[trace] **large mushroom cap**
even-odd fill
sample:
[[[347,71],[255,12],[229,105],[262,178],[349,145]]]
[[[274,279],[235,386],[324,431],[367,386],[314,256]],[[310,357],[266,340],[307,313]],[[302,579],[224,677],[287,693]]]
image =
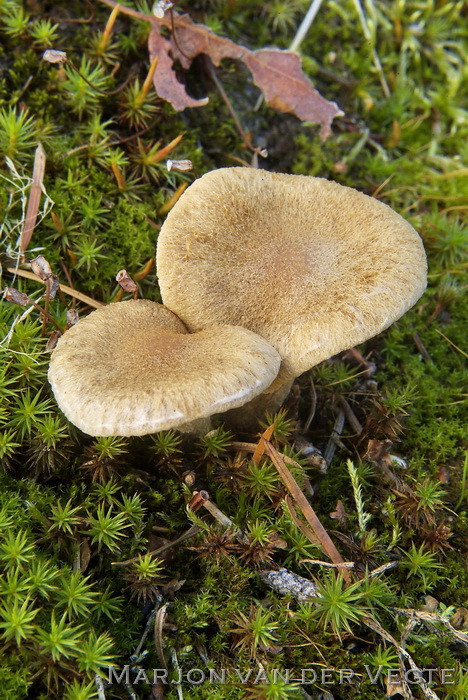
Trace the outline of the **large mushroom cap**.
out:
[[[220,326],[189,335],[182,322],[166,308],[150,301],[136,300],[109,305],[93,312],[70,329],[60,340],[52,355],[49,372],[49,379],[58,404],[70,421],[86,433],[97,436],[120,435],[125,436],[142,435],[179,426],[242,405],[262,392],[275,378],[280,365],[279,355],[264,339],[243,328]]]
[[[388,206],[355,190],[321,178],[273,173],[249,168],[227,168],[209,172],[189,187],[169,214],[160,232],[157,255],[158,276],[164,303],[180,317],[191,331],[222,323],[244,326],[267,339],[284,359],[278,380],[288,381],[320,362],[379,333],[406,312],[423,293],[426,283],[426,259],[421,239],[412,226]]]

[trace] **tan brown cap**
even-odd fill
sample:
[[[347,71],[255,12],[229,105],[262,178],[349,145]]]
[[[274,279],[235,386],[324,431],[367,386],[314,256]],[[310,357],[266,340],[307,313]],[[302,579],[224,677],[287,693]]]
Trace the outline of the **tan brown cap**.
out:
[[[410,224],[385,204],[355,190],[321,178],[273,173],[249,168],[226,168],[210,172],[192,184],[170,212],[160,232],[157,254],[158,273],[163,302],[182,319],[191,332],[217,324],[226,323],[245,327],[267,339],[280,353],[284,361],[275,386],[293,378],[322,361],[379,333],[401,316],[418,300],[426,286],[426,257],[420,237]]]
[[[280,364],[280,357],[267,341],[246,329],[229,326],[215,327],[190,335],[180,320],[166,308],[150,301],[133,300],[106,306],[93,312],[65,333],[52,354],[49,372],[49,379],[57,402],[69,420],[87,434],[98,436],[119,435],[123,436],[142,435],[172,428],[242,405],[262,392],[276,377]]]

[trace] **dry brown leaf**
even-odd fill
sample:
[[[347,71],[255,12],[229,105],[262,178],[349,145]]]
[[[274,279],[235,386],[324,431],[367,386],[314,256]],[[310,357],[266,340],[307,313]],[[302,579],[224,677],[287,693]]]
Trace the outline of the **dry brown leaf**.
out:
[[[80,545],[79,555],[80,557],[80,569],[83,573],[87,569],[90,561],[92,552],[90,548],[88,539],[83,539]]]
[[[195,23],[188,16],[169,12],[161,19],[121,6],[120,12],[150,22],[152,27],[149,38],[149,50],[151,62],[158,56],[158,61],[153,78],[154,85],[158,95],[169,102],[178,111],[191,107],[200,107],[207,104],[209,98],[197,99],[187,94],[185,87],[179,80],[174,65],[176,61],[186,71],[196,56],[203,54],[209,57],[214,65],[219,66],[223,59],[239,60],[245,64],[251,73],[254,83],[259,87],[270,106],[283,112],[294,114],[301,120],[316,123],[321,126],[320,136],[323,140],[330,134],[332,119],[343,114],[336,104],[325,99],[316,91],[301,69],[301,61],[298,53],[276,49],[261,49],[253,51],[215,34],[204,25]],[[114,0],[99,0],[113,9],[118,4]],[[163,25],[171,31],[169,37],[163,36],[160,31]]]
[[[252,457],[252,460],[254,464],[258,465],[265,451],[265,444],[261,438],[264,438],[264,440],[270,440],[273,434],[275,428],[275,424],[271,424],[263,433],[256,447]]]
[[[151,61],[157,56],[159,60],[157,66],[153,79],[154,85],[158,96],[169,102],[177,112],[189,107],[199,107],[204,106],[209,102],[208,98],[196,99],[191,97],[186,93],[184,85],[180,82],[177,76],[173,65],[172,48],[172,41],[162,36],[160,33],[157,23],[151,31],[148,42],[148,45]]]
[[[347,522],[349,516],[346,510],[342,501],[338,499],[336,506],[336,510],[328,515],[330,518],[338,520],[341,526],[345,526]]]
[[[309,79],[302,73],[300,57],[297,53],[275,49],[263,49],[252,51],[225,38],[216,35],[203,25],[194,23],[187,14],[181,16],[173,14],[174,31],[168,39],[161,36],[159,23],[153,19],[153,27],[149,39],[149,48],[151,61],[158,55],[159,59],[153,80],[157,94],[167,100],[179,111],[187,107],[202,106],[209,100],[195,100],[187,94],[184,87],[178,80],[173,67],[173,61],[179,61],[183,69],[188,69],[196,56],[203,54],[209,56],[214,65],[219,66],[224,58],[239,60],[245,64],[251,73],[254,83],[260,88],[269,106],[283,112],[295,114],[300,120],[321,124],[321,136],[324,140],[329,135],[332,118],[343,114],[336,104],[325,100],[313,87]],[[160,22],[171,28],[169,17]]]

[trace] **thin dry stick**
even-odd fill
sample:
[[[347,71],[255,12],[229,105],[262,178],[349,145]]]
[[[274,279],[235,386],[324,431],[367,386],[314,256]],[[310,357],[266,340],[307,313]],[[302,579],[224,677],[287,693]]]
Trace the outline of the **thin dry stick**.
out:
[[[261,439],[260,439],[254,451],[252,461],[257,465],[259,462],[265,451],[265,447]],[[268,442],[271,438],[274,431],[274,423],[265,430],[261,437]]]
[[[46,160],[46,154],[40,142],[36,149],[33,169],[32,182],[29,195],[26,216],[24,221],[23,228],[20,239],[20,249],[23,254],[26,251],[30,243],[37,219],[43,184],[43,178],[45,170]]]
[[[290,496],[286,494],[285,501],[286,505],[288,509],[290,515],[293,521],[296,526],[309,541],[313,544],[319,549],[323,551],[323,547],[320,541],[313,531],[299,518],[295,510],[294,504]]]
[[[224,101],[233,120],[237,130],[243,141],[244,146],[254,153],[263,157],[267,154],[263,149],[256,147],[252,144],[248,133],[246,133],[240,122],[240,121],[221,83],[218,78],[214,67],[210,59],[207,57],[207,64],[210,75],[223,100]]]
[[[315,415],[316,408],[317,398],[314,382],[311,374],[309,378],[310,380],[311,402],[311,407],[306,421],[303,428],[304,433],[308,431]]]
[[[423,677],[422,673],[407,650],[402,647],[391,634],[386,631],[374,618],[365,616],[360,619],[371,629],[376,632],[386,641],[395,646],[404,669],[404,661],[406,661],[414,672],[418,674],[419,682],[419,686],[425,697],[431,700],[440,700],[438,696],[432,691]]]
[[[105,304],[94,299],[72,288],[62,284],[60,284],[59,289],[66,294],[96,309],[105,306]],[[7,271],[16,276],[16,275],[34,281],[44,283],[38,276],[31,272],[10,267],[8,267]]]
[[[157,611],[156,606],[151,612],[148,619],[144,630],[140,640],[134,653],[130,656],[130,660],[132,663],[136,663],[141,660],[141,654],[143,646],[150,631],[153,626]],[[159,606],[160,601],[156,602]]]
[[[328,464],[330,464],[333,458],[334,454],[336,450],[336,438],[339,438],[343,430],[345,422],[345,415],[343,410],[339,409],[332,431],[332,433],[324,453],[324,457]]]
[[[45,313],[43,315],[43,319],[41,335],[43,337],[46,333],[47,322],[49,315],[49,309],[50,295],[52,279],[48,278],[44,280],[46,288],[44,306]]]
[[[248,538],[243,534],[242,530],[238,529],[233,521],[220,510],[213,502],[209,500],[209,494],[205,491],[201,491],[199,492],[194,492],[194,497],[198,496],[201,498],[199,507],[203,506],[215,519],[222,526],[230,530],[240,539],[244,542],[248,542]]]
[[[324,561],[315,559],[309,559],[301,559],[299,563],[306,563],[318,565],[330,568],[344,568],[351,569],[355,567],[355,562],[344,562],[341,564],[336,564],[329,562]]]
[[[320,541],[325,552],[335,564],[342,564],[344,561],[327,532],[321,523],[315,512],[298,485],[285,463],[282,456],[273,446],[273,445],[262,437],[261,440],[264,444],[265,451],[272,461],[285,485],[307,521],[311,526],[315,534]],[[348,571],[344,570],[343,576],[348,583],[351,579]]]
[[[44,320],[43,329],[45,328],[45,321],[48,321],[54,325],[57,330],[61,332],[62,330],[61,328],[55,320],[50,314],[47,309],[42,307],[33,300],[30,300],[34,308],[43,316]]]
[[[416,331],[412,336],[417,348],[424,359],[428,362],[433,364],[433,361],[429,354],[420,337],[418,333]]]
[[[151,557],[156,556],[192,537],[199,533],[203,529],[197,525],[193,525],[184,533],[175,540],[164,545],[157,549],[147,552]],[[111,566],[123,566],[139,561],[139,557],[135,557],[124,561],[111,562]]]
[[[40,314],[55,326],[57,330],[61,332],[61,328],[49,313],[49,312],[34,300],[27,296],[26,294],[20,293],[16,290],[11,288],[7,288],[2,298],[6,300],[15,304],[20,304],[21,306],[25,306],[30,304],[32,308],[36,309]],[[26,301],[23,304],[21,299],[20,301],[15,300],[14,295],[20,295]]]
[[[339,396],[339,401],[346,418],[354,431],[359,436],[363,431],[363,427],[349,404],[343,396]]]
[[[110,148],[116,145],[119,145],[139,137],[143,135],[155,127],[160,118],[158,117],[146,127],[140,131],[135,133],[130,136],[114,141],[108,143],[106,148]],[[65,155],[67,157],[76,153],[84,150],[90,148],[91,144],[87,143],[82,145],[68,151]]]
[[[372,194],[372,197],[377,198],[378,198],[381,192],[386,186],[394,177],[396,173],[393,173],[380,184],[377,188]]]
[[[398,566],[398,562],[396,561],[390,561],[376,568],[369,572],[369,576],[372,577],[384,572],[397,566]]]
[[[412,618],[413,617],[420,622],[424,622],[428,626],[432,627],[439,623],[444,625],[454,640],[468,646],[468,633],[457,630],[453,627],[448,619],[437,613],[429,613],[431,612],[408,609],[393,608],[394,611],[401,615]]]
[[[243,442],[239,442],[235,441],[235,442],[230,443],[230,448],[243,452],[251,453],[255,453],[258,449],[258,445],[254,443]],[[293,459],[285,455],[282,455],[284,461],[292,466],[296,466],[297,462]],[[255,461],[254,456],[251,461]]]
[[[360,620],[383,639],[395,647],[399,655],[402,674],[404,676],[405,669],[404,662],[408,664],[415,674],[418,674],[419,686],[427,699],[431,700],[439,700],[438,696],[430,689],[427,683],[422,676],[422,673],[407,650],[403,648],[399,642],[372,617],[368,616],[363,616]],[[275,571],[267,572],[260,574],[260,578],[264,583],[283,595],[286,593],[292,594],[297,600],[303,601],[301,595],[301,588],[307,589],[307,584],[311,584],[312,590],[307,597],[311,598],[316,595],[313,591],[316,586],[312,582],[289,572],[285,569],[281,569],[279,572]],[[282,586],[276,585],[276,580],[282,577],[287,581],[286,577],[298,579],[300,586],[287,586],[287,590]],[[413,697],[409,691],[408,697]]]
[[[165,657],[162,642],[163,627],[166,615],[166,611],[169,604],[170,603],[166,603],[157,611],[154,626],[154,636],[155,646],[158,658],[164,669],[168,670],[168,666]]]
[[[236,530],[236,526],[229,517],[224,514],[209,498],[208,493],[203,491],[199,493],[203,496],[203,500],[201,504],[223,527],[231,529]],[[237,531],[238,533],[241,531]]]

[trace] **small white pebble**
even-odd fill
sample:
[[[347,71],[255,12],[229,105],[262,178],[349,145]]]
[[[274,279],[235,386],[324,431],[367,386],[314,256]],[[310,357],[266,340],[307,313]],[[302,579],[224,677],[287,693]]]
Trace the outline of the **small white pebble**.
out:
[[[67,60],[67,55],[65,51],[50,49],[46,49],[43,54],[43,60],[52,63],[65,63]]]
[[[193,162],[187,159],[179,160],[172,160],[168,159],[166,163],[167,170],[170,171],[185,172],[193,170]]]

